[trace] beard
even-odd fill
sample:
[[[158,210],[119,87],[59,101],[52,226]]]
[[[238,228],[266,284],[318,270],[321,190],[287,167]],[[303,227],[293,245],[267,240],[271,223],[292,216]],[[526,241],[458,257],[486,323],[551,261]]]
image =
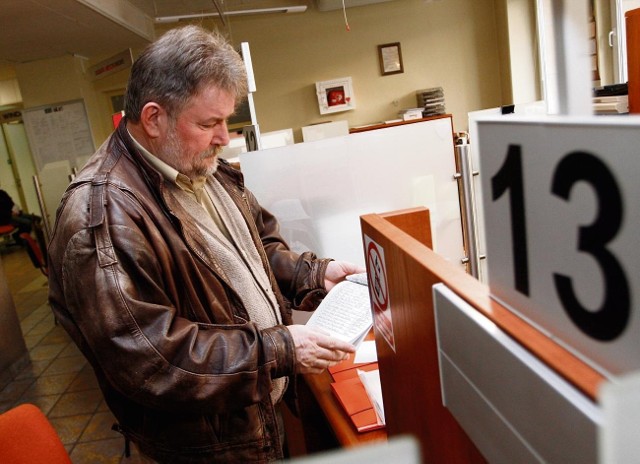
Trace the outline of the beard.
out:
[[[178,138],[175,127],[170,127],[167,136],[166,143],[158,149],[157,157],[181,173],[192,179],[199,177],[206,177],[212,175],[216,172],[218,165],[218,156],[223,148],[219,146],[210,147],[203,151],[193,155],[187,152],[182,146]]]

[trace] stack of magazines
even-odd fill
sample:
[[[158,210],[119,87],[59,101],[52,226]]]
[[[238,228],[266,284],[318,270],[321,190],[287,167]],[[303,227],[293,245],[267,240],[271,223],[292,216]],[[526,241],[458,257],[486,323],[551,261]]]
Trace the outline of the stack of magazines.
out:
[[[435,87],[419,90],[416,92],[417,102],[419,107],[423,108],[422,113],[423,117],[445,114],[445,104],[444,93],[442,87]]]
[[[595,114],[624,114],[629,113],[628,86],[625,82],[624,84],[616,84],[593,88],[593,106]]]

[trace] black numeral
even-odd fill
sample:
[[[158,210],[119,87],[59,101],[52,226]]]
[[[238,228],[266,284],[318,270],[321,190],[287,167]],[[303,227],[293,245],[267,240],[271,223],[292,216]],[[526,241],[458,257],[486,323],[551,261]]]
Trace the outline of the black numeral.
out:
[[[591,255],[597,260],[603,272],[605,296],[599,309],[590,311],[583,306],[575,295],[572,279],[564,275],[554,274],[555,287],[563,306],[571,319],[580,329],[593,338],[604,341],[609,341],[618,337],[626,329],[630,315],[630,290],[624,271],[617,259],[605,246],[617,235],[623,221],[622,199],[617,183],[607,166],[596,157],[588,153],[576,151],[565,156],[558,165],[552,181],[551,192],[568,201],[572,187],[579,181],[584,181],[593,187],[599,201],[597,218],[591,225],[580,227],[578,237],[578,250]]]
[[[508,189],[510,193],[511,230],[515,287],[520,293],[529,296],[528,252],[526,230],[524,195],[521,145],[509,145],[507,156],[499,171],[492,178],[492,201],[498,200]]]
[[[630,288],[623,267],[607,246],[617,235],[623,223],[623,200],[615,179],[608,167],[593,154],[577,151],[568,154],[559,162],[552,179],[551,193],[567,201],[574,185],[582,180],[593,188],[598,199],[597,217],[593,223],[579,228],[577,250],[592,256],[600,266],[604,282],[604,297],[599,309],[586,309],[575,294],[572,277],[553,273],[554,284],[561,303],[570,318],[577,327],[590,337],[603,341],[610,341],[620,336],[628,325],[631,308]],[[509,145],[507,155],[503,164],[491,180],[493,202],[509,191],[515,289],[529,297],[529,273],[522,157],[521,145]]]

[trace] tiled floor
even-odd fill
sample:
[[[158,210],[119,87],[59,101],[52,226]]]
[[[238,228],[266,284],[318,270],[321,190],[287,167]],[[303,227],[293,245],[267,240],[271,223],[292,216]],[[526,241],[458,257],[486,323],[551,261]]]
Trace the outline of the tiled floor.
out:
[[[0,393],[0,413],[22,403],[36,404],[47,416],[62,440],[74,464],[113,463],[133,464],[139,461],[132,447],[133,457],[124,457],[124,438],[110,428],[115,421],[105,404],[90,366],[61,327],[56,325],[47,301],[47,280],[31,263],[25,250],[13,247],[2,252],[1,259],[10,290],[12,294],[31,361]]]

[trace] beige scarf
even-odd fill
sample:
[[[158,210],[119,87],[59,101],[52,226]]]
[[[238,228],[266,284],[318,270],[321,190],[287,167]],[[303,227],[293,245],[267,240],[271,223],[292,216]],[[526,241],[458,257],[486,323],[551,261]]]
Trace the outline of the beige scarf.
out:
[[[279,307],[268,276],[263,267],[262,262],[244,219],[237,207],[227,192],[215,178],[209,178],[213,181],[206,184],[204,194],[208,195],[216,210],[209,214],[203,214],[203,206],[193,196],[168,181],[169,190],[184,209],[188,212],[190,220],[197,225],[216,259],[225,273],[228,281],[241,298],[251,320],[260,329],[268,328],[282,323]],[[273,379],[272,401],[276,403],[280,401],[287,385],[287,377]],[[218,225],[211,214],[218,214],[222,227]]]

